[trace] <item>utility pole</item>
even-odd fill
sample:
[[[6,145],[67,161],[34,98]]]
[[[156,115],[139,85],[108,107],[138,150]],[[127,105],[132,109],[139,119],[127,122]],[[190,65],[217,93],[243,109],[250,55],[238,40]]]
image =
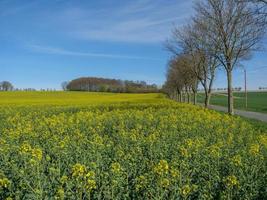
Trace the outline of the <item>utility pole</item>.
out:
[[[247,76],[246,69],[244,69],[244,73],[245,85],[245,106],[247,110],[248,105],[248,101],[246,100],[248,100],[247,91]]]

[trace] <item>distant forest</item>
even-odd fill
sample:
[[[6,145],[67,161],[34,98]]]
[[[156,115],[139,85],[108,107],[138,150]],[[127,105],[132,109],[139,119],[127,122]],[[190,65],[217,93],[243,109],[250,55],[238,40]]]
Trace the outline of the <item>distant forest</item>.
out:
[[[80,91],[101,92],[106,92],[125,93],[152,93],[159,92],[159,90],[156,84],[148,84],[144,81],[131,81],[127,80],[109,79],[105,78],[89,77],[83,77],[81,78],[75,79],[69,82],[66,82],[62,83],[62,86],[63,90],[74,91]]]

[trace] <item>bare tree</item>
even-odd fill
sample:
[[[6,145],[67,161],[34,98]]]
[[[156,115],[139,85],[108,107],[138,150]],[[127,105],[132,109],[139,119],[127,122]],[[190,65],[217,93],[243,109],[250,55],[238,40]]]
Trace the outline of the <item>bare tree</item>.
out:
[[[182,51],[188,56],[191,61],[191,65],[187,65],[191,71],[198,80],[197,84],[200,82],[205,92],[205,107],[208,107],[210,100],[212,89],[213,84],[215,77],[215,72],[219,65],[219,61],[214,55],[217,50],[217,44],[216,46],[209,40],[210,38],[206,36],[206,30],[202,28],[202,23],[209,23],[206,21],[198,21],[201,19],[194,18],[191,24],[183,27],[184,28],[177,28],[173,30],[173,34],[171,39],[167,43],[167,48],[173,53],[177,55]]]
[[[177,57],[178,63],[179,67],[180,66],[181,73],[184,78],[185,90],[187,95],[188,103],[191,101],[190,96],[191,91],[193,93],[194,101],[193,101],[195,105],[197,102],[197,97],[198,81],[198,77],[193,73],[194,67],[195,69],[194,61],[190,55],[186,54],[182,54]]]
[[[199,3],[197,3],[195,8],[196,12],[196,17],[202,21],[208,21],[209,23],[199,23],[204,31],[205,29],[205,34],[209,37],[209,41],[212,41],[213,46],[219,45],[217,50],[215,56],[220,62],[226,71],[228,83],[228,110],[229,114],[234,114],[234,110],[232,84],[232,72],[241,60],[249,58],[252,51],[257,49],[259,41],[260,41],[264,33],[266,21],[262,15],[258,15],[254,13],[249,3],[235,0],[204,0]]]
[[[251,3],[257,6],[257,8],[262,9],[266,6],[267,6],[267,0],[238,0],[241,2]]]
[[[167,75],[167,79],[165,85],[164,84],[164,89],[168,94],[170,98],[177,100],[180,102],[184,101],[183,100],[182,96],[184,85],[184,78],[181,73],[178,66],[175,58],[171,59],[168,66]]]
[[[266,17],[267,13],[267,0],[247,0],[249,1],[253,1],[252,2],[255,6],[255,10],[253,11],[257,14],[265,15]]]
[[[261,3],[266,5],[267,4],[267,0],[249,0],[252,2],[257,3]]]
[[[239,0],[237,1],[249,3],[252,7],[253,8],[253,12],[258,15],[259,14],[261,15],[265,15],[266,17],[267,13],[267,0]]]
[[[187,55],[181,54],[181,55],[173,57],[170,61],[168,67],[167,76],[167,80],[164,87],[168,92],[170,97],[177,100],[181,102],[186,101],[189,103],[191,102],[191,98],[190,98],[192,91],[194,95],[194,104],[196,104],[197,81],[197,79],[191,71],[190,68],[191,63],[192,63],[190,59]],[[185,94],[186,96],[183,95]]]

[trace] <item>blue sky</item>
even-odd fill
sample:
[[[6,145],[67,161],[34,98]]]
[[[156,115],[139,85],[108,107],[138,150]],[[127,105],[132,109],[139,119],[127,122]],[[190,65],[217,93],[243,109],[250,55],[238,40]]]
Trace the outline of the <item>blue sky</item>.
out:
[[[163,44],[174,26],[180,26],[186,23],[193,13],[193,0],[107,0],[29,0],[25,1],[17,0],[0,0],[0,66],[1,70],[0,80],[9,80],[18,88],[32,87],[37,88],[53,88],[60,89],[61,82],[73,79],[82,76],[94,76],[135,80],[143,80],[161,85],[165,81],[166,65],[170,55],[164,48]],[[267,65],[266,51],[255,55],[252,60],[244,63],[248,70],[248,82],[251,89],[261,86],[267,86],[267,69],[260,70],[256,69]],[[224,72],[220,70],[216,79],[215,87],[226,87],[226,82]],[[243,76],[240,68],[235,73],[234,86],[243,86]]]

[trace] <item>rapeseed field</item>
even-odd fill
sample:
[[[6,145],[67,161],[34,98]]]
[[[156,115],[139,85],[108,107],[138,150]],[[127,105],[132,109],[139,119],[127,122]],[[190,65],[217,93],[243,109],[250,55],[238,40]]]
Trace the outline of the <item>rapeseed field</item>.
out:
[[[150,199],[267,199],[267,131],[260,130],[241,118],[230,116],[196,106],[178,103],[165,99],[163,95],[155,94],[132,95],[122,94],[106,94],[70,93],[20,93],[21,97],[15,98],[15,93],[1,94],[0,121],[0,199]],[[28,95],[36,97],[31,99]]]

